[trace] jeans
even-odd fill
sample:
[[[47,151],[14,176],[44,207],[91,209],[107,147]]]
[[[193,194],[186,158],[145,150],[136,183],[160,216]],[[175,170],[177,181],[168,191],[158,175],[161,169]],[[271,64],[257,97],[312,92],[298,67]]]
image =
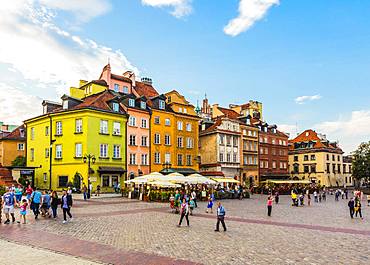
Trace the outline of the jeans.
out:
[[[350,213],[350,217],[353,218],[354,214],[354,208],[352,207],[349,208]]]
[[[267,206],[268,210],[268,216],[271,216],[272,208],[272,206]]]
[[[216,231],[219,231],[219,227],[220,221],[222,225],[225,232],[227,230],[226,227],[224,220],[224,216],[218,216],[217,218]]]
[[[53,218],[56,218],[57,216],[57,207],[53,208],[52,209]]]
[[[63,208],[63,214],[64,220],[65,222],[67,218],[66,217],[67,213],[69,217],[72,218],[72,216],[70,212],[70,207],[66,208]]]
[[[188,214],[182,213],[180,219],[179,225],[181,226],[182,221],[185,216],[187,223],[188,227],[189,225],[189,221]]]
[[[362,218],[362,214],[361,209],[360,207],[355,213],[356,218],[357,217],[359,213],[360,217],[361,218]]]
[[[83,194],[84,200],[87,200],[87,192],[84,192]]]
[[[37,218],[40,213],[39,211],[40,203],[33,203],[33,208],[32,209],[35,216]]]
[[[17,202],[20,202],[22,199],[22,194],[18,194],[20,195],[15,195]]]

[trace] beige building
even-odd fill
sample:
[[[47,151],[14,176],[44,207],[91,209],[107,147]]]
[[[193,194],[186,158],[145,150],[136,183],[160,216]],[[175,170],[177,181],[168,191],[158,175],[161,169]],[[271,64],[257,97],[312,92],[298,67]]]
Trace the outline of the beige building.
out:
[[[354,186],[354,179],[352,175],[352,157],[350,156],[343,156],[343,166],[344,182],[347,187],[350,186]]]
[[[317,133],[312,130],[306,130],[295,138],[289,141],[289,170],[291,179],[300,180],[309,180],[315,183],[318,183],[327,187],[344,186],[345,184],[345,175],[343,171],[343,151],[338,147],[337,143],[329,142],[325,135]]]

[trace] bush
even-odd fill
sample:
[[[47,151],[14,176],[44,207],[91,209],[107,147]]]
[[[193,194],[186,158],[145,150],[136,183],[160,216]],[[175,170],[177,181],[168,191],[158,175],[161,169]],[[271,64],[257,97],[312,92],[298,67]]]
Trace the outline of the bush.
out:
[[[4,196],[3,195],[5,192],[5,186],[0,186],[0,196]],[[2,214],[1,212],[0,214]]]
[[[250,192],[249,191],[245,191],[243,195],[244,198],[250,199]]]

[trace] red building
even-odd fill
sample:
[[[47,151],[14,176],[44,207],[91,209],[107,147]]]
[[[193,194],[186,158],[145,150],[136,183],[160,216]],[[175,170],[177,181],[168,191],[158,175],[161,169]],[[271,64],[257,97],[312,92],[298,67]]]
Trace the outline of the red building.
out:
[[[259,129],[259,171],[260,181],[264,181],[268,179],[288,179],[289,177],[288,165],[289,161],[288,148],[288,142],[289,136],[286,134],[277,130],[277,125],[272,125],[270,126],[266,123],[259,121],[256,125]]]

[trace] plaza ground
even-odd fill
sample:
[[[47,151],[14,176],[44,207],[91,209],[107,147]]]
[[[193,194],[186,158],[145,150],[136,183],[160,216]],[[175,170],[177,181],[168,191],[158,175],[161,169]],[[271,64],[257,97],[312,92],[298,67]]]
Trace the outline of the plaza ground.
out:
[[[48,264],[51,259],[53,264],[370,264],[370,207],[363,201],[363,211],[364,219],[350,219],[346,200],[334,201],[334,196],[329,196],[326,202],[312,203],[311,207],[291,207],[290,196],[281,196],[280,204],[273,206],[272,217],[266,217],[266,196],[254,195],[251,199],[222,201],[227,213],[226,223],[228,228],[228,232],[214,232],[216,219],[215,213],[205,214],[205,202],[199,203],[199,207],[190,218],[190,227],[176,227],[180,216],[171,213],[167,204],[142,202],[118,197],[93,199],[87,202],[76,200],[71,212],[75,215],[73,222],[63,225],[60,219],[56,220],[42,219],[35,221],[32,214],[28,215],[29,224],[23,225],[13,224],[0,226],[0,255],[10,262],[23,262],[32,260],[34,264]]]

